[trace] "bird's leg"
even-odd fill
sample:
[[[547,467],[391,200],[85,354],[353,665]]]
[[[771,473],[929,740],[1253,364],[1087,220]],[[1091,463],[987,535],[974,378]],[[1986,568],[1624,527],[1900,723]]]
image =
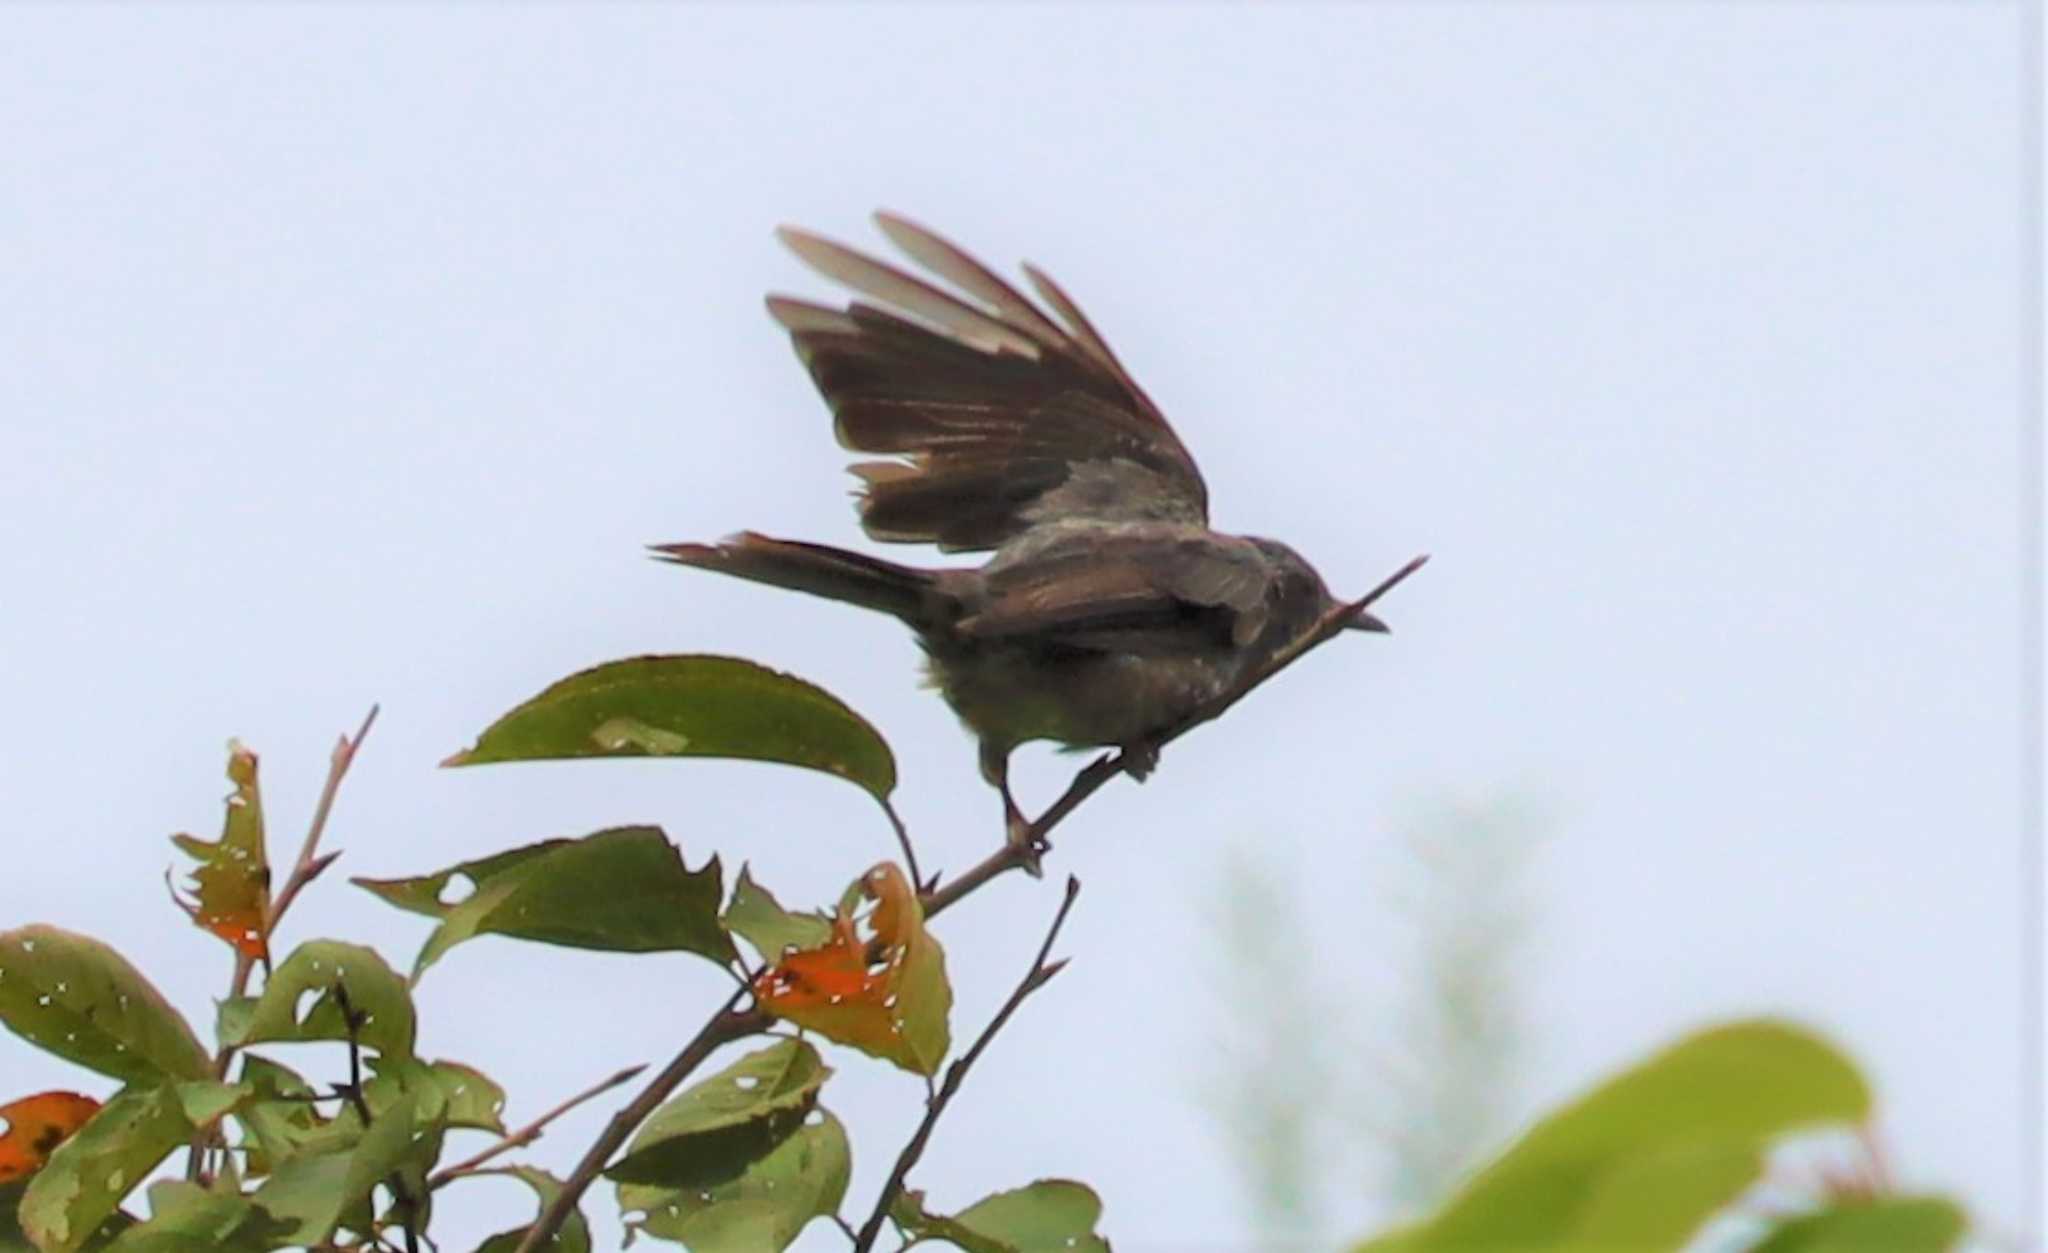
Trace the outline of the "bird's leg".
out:
[[[1124,771],[1137,781],[1143,782],[1156,767],[1160,756],[1160,745],[1155,741],[1148,738],[1120,745],[1119,759]]]
[[[984,740],[980,750],[980,768],[985,780],[999,791],[1003,803],[1006,838],[1010,845],[1022,850],[1023,868],[1034,877],[1042,877],[1041,858],[1051,845],[1033,832],[1032,825],[1016,803],[1008,784],[1007,773],[1008,749]]]

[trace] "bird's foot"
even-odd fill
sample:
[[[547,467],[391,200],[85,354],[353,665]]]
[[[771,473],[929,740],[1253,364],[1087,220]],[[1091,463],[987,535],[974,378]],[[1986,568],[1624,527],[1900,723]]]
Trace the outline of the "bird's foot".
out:
[[[1006,837],[1018,860],[1018,864],[1034,878],[1043,878],[1042,857],[1051,847],[1049,841],[1035,832],[1033,825],[1005,794],[1006,820]]]
[[[1136,741],[1121,746],[1118,759],[1124,772],[1142,783],[1157,766],[1160,756],[1160,746],[1150,741]]]

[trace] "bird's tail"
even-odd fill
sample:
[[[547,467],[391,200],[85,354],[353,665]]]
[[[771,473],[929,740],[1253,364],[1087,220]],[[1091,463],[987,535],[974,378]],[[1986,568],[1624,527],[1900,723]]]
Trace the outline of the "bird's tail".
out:
[[[650,546],[659,559],[724,573],[761,583],[812,594],[887,613],[915,626],[932,620],[937,574],[822,545],[776,539],[745,531],[714,545],[683,543]]]

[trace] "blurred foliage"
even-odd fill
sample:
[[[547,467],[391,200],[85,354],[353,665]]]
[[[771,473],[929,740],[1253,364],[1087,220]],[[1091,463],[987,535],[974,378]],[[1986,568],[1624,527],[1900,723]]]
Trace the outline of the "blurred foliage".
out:
[[[1441,802],[1419,809],[1401,823],[1387,880],[1361,885],[1373,917],[1386,931],[1373,933],[1374,967],[1394,976],[1388,996],[1356,983],[1334,998],[1311,955],[1323,947],[1305,929],[1300,883],[1263,854],[1235,853],[1217,884],[1212,962],[1225,974],[1212,1030],[1220,1046],[1202,1083],[1246,1190],[1253,1228],[1274,1247],[1330,1247],[1328,1196],[1357,1192],[1361,1158],[1380,1208],[1412,1211],[1439,1200],[1503,1132],[1522,1038],[1516,954],[1531,925],[1525,870],[1546,826],[1541,808],[1522,797]]]
[[[1390,1014],[1382,1067],[1363,1076],[1358,1108],[1375,1128],[1381,1178],[1377,1194],[1395,1210],[1414,1211],[1439,1201],[1503,1134],[1516,1094],[1512,1087],[1526,1049],[1520,957],[1537,921],[1528,881],[1532,859],[1551,827],[1546,808],[1527,796],[1508,794],[1483,799],[1442,798],[1408,815],[1397,832],[1401,871],[1383,888],[1391,920],[1404,933],[1407,977]]]
[[[1541,1119],[1428,1215],[1357,1245],[1354,1253],[1429,1253],[1497,1249],[1530,1251],[1627,1250],[1637,1253],[1676,1253],[1763,1179],[1772,1148],[1798,1133],[1829,1126],[1860,1126],[1871,1114],[1871,1093],[1853,1063],[1821,1038],[1789,1024],[1761,1019],[1702,1030],[1607,1080],[1571,1104]],[[1889,1253],[1939,1253],[1954,1246],[1964,1228],[1960,1210],[1945,1200],[1874,1195],[1862,1186],[1782,1221],[1752,1248],[1777,1253],[1811,1249],[1885,1250]]]
[[[1317,948],[1304,929],[1293,882],[1243,849],[1233,849],[1214,901],[1213,962],[1219,995],[1212,1033],[1219,1045],[1202,1082],[1204,1100],[1213,1108],[1251,1206],[1253,1229],[1276,1241],[1312,1241],[1323,1232],[1322,1194],[1332,1158],[1324,1151],[1334,1142],[1331,1099],[1345,1039],[1315,988],[1311,955]]]
[[[1856,1066],[1826,1042],[1791,1024],[1763,1020],[1705,1029],[1619,1074],[1537,1123],[1501,1152],[1527,1029],[1520,1006],[1520,953],[1535,924],[1527,874],[1548,824],[1539,805],[1514,798],[1433,804],[1404,821],[1370,934],[1354,928],[1346,943],[1368,946],[1390,988],[1360,978],[1333,997],[1305,924],[1297,879],[1243,855],[1229,866],[1217,891],[1214,964],[1223,974],[1215,1034],[1223,1043],[1204,1085],[1241,1175],[1260,1249],[1328,1248],[1329,1196],[1352,1183],[1347,1163],[1369,1157],[1379,1181],[1367,1190],[1378,1212],[1412,1217],[1359,1246],[1356,1253],[1720,1250],[1929,1253],[1954,1247],[1967,1226],[1961,1210],[1945,1198],[1896,1196],[1867,1135],[1872,1097]],[[1815,1186],[1761,1203],[1774,1153],[1798,1153],[1828,1128],[1848,1144],[1856,1169],[1818,1174]]]

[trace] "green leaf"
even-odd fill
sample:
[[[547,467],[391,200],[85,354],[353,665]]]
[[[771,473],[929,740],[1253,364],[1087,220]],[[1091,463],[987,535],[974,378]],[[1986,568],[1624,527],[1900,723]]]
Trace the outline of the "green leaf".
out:
[[[173,1151],[188,1141],[193,1128],[182,1112],[177,1094],[168,1086],[145,1089],[130,1089],[115,1096],[87,1123],[53,1150],[46,1165],[30,1182],[20,1206],[19,1222],[37,1248],[47,1253],[71,1253],[84,1247],[118,1207],[121,1200]]]
[[[1360,1245],[1359,1253],[1399,1253],[1506,1246],[1535,1251],[1625,1246],[1643,1253],[1680,1248],[1713,1213],[1734,1199],[1758,1176],[1769,1143],[1784,1134],[1820,1124],[1861,1122],[1871,1109],[1868,1089],[1852,1063],[1815,1036],[1783,1023],[1754,1020],[1702,1031],[1623,1073],[1538,1124],[1451,1197],[1434,1216]]]
[[[276,1163],[269,1179],[253,1194],[254,1202],[268,1212],[291,1223],[290,1243],[304,1246],[328,1240],[347,1215],[365,1210],[373,1190],[416,1154],[412,1105],[408,1098],[382,1112],[352,1147],[327,1154],[303,1154]]]
[[[442,919],[415,961],[414,980],[452,947],[476,936],[494,933],[563,946],[621,952],[688,951],[724,964],[737,956],[730,939],[717,922],[723,893],[721,869],[715,855],[696,871],[687,870],[679,850],[658,827],[611,828],[580,839],[555,839],[460,864],[433,874],[408,879],[352,881],[398,907]],[[442,903],[441,896],[458,875],[474,883],[474,892],[456,904]]]
[[[256,754],[232,742],[227,774],[235,789],[227,799],[223,834],[218,841],[206,841],[186,833],[170,837],[175,845],[201,863],[191,871],[193,903],[174,897],[196,925],[222,939],[250,959],[267,959],[266,928],[269,920],[270,884]]]
[[[24,1179],[0,1185],[0,1253],[39,1253],[21,1228],[18,1217],[19,1206],[29,1182]],[[104,1253],[110,1242],[134,1222],[126,1212],[117,1210],[104,1221],[99,1229],[82,1245],[83,1253]]]
[[[649,1118],[632,1141],[625,1156],[605,1174],[616,1182],[703,1188],[736,1178],[745,1168],[791,1135],[803,1122],[831,1070],[807,1041],[787,1039],[752,1053],[667,1102]]]
[[[895,763],[886,742],[868,722],[831,694],[805,681],[736,658],[690,655],[640,657],[608,663],[563,679],[494,722],[472,747],[449,758],[445,765],[608,756],[704,756],[767,761],[809,768],[843,777],[884,801],[896,785]]]
[[[1109,1253],[1110,1244],[1093,1230],[1103,1211],[1099,1197],[1087,1186],[1071,1180],[1039,1180],[1023,1188],[994,1194],[951,1217],[926,1213],[922,1192],[911,1191],[899,1194],[890,1212],[909,1237],[912,1244],[941,1239],[971,1253]]]
[[[427,1064],[432,1087],[438,1090],[438,1100],[430,1103],[423,1094],[422,1118],[453,1128],[487,1131],[502,1136],[507,1130],[501,1119],[507,1097],[504,1088],[479,1070],[463,1063],[441,1060]]]
[[[1945,1253],[1957,1244],[1968,1222],[1960,1207],[1941,1197],[1884,1198],[1866,1203],[1851,1203],[1783,1222],[1749,1253]]]
[[[172,1090],[186,1119],[195,1127],[204,1128],[235,1109],[241,1102],[253,1095],[253,1090],[242,1084],[230,1084],[208,1079],[174,1084]]]
[[[200,1079],[210,1077],[211,1060],[189,1025],[150,983],[113,949],[91,938],[39,924],[0,933],[0,1021],[30,1043],[93,1070],[132,1084],[153,1084],[166,1079]]]
[[[579,1207],[573,1208],[567,1219],[551,1239],[540,1247],[539,1253],[590,1253],[591,1245],[587,1223]],[[504,1174],[523,1180],[537,1193],[540,1212],[544,1213],[561,1191],[563,1183],[550,1173],[533,1167],[516,1166],[479,1174]],[[514,1253],[530,1228],[529,1224],[489,1237],[475,1253]]]
[[[744,865],[722,919],[727,930],[746,939],[764,961],[771,964],[780,960],[788,949],[819,948],[831,938],[831,919],[816,912],[793,913],[784,909],[773,895],[752,880],[748,869]]]
[[[271,1216],[237,1191],[214,1191],[183,1180],[161,1180],[148,1187],[151,1218],[125,1231],[107,1247],[106,1253],[263,1253],[288,1246],[292,1223]]]
[[[18,1208],[30,1181],[24,1179],[0,1185],[0,1253],[39,1253],[19,1224]],[[104,1253],[112,1240],[135,1222],[127,1213],[117,1210],[102,1223],[99,1229],[90,1236],[82,1247],[82,1253]]]
[[[275,1163],[296,1155],[321,1132],[324,1124],[310,1100],[316,1091],[291,1069],[246,1051],[241,1056],[241,1084],[252,1092],[233,1116],[246,1133],[242,1140],[251,1173],[267,1173]]]
[[[815,1108],[803,1124],[766,1155],[750,1163],[738,1177],[711,1186],[678,1188],[629,1184],[620,1185],[617,1199],[628,1230],[686,1244],[691,1253],[781,1253],[813,1218],[836,1213],[845,1196],[851,1172],[850,1148],[843,1125],[827,1111]]]
[[[1714,1138],[1645,1148],[1637,1155],[1618,1160],[1595,1180],[1572,1227],[1572,1247],[1607,1249],[1676,1249],[1684,1246],[1708,1217],[1737,1200],[1759,1176],[1765,1164],[1765,1148],[1756,1141]]]
[[[247,1004],[224,1003],[220,1031],[223,1041],[236,1046],[273,1041],[347,1040],[351,1036],[336,987],[345,988],[348,1006],[363,1018],[355,1034],[358,1043],[388,1058],[413,1056],[416,1018],[406,983],[371,948],[319,939],[301,945],[272,974],[259,997]],[[308,1003],[303,1016],[299,1011],[302,996]]]

